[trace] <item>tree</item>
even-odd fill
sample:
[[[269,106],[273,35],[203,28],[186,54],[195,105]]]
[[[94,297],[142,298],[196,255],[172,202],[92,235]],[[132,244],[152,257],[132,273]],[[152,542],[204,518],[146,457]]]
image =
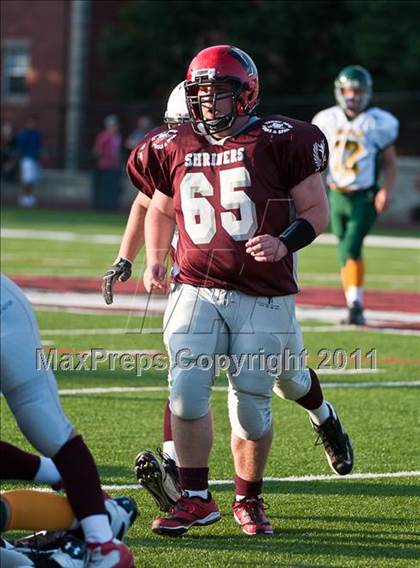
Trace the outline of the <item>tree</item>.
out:
[[[112,75],[111,80],[117,96],[126,101],[165,96],[185,76],[187,64],[199,50],[209,45],[229,43],[239,46],[251,55],[259,68],[265,96],[277,96],[287,94],[311,94],[332,91],[332,83],[339,69],[345,65],[357,63],[365,66],[373,72],[376,86],[383,90],[419,89],[418,56],[420,52],[420,38],[416,27],[420,13],[420,1],[346,0],[281,1],[277,0],[220,0],[216,2],[208,0],[142,0],[128,2],[122,7],[121,25],[107,30],[102,51]]]

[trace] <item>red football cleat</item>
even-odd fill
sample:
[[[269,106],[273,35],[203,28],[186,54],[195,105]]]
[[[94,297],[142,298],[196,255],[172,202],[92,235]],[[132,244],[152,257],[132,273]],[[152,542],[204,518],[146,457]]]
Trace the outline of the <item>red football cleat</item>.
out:
[[[169,516],[156,519],[152,524],[152,531],[161,535],[178,536],[187,532],[192,526],[196,525],[205,526],[216,522],[221,518],[220,513],[216,504],[209,493],[208,499],[203,499],[199,497],[188,497],[183,494],[171,509]]]
[[[88,556],[86,564],[87,568],[134,568],[134,558],[128,547],[123,543],[115,539],[104,543],[87,543]]]
[[[258,534],[262,534],[273,535],[273,528],[265,515],[264,511],[266,507],[262,498],[246,498],[239,501],[234,501],[232,505],[235,520],[241,527],[243,533],[250,536]]]

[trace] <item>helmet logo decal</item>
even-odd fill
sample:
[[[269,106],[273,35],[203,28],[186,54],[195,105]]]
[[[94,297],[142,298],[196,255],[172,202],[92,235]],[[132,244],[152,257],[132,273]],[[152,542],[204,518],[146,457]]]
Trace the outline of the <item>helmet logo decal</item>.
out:
[[[286,133],[292,129],[292,125],[284,121],[274,120],[270,120],[263,123],[262,128],[266,132],[274,134],[282,134]]]
[[[323,169],[325,165],[326,161],[326,151],[325,140],[322,140],[320,143],[316,142],[313,145],[313,156],[316,169],[316,171],[319,171]]]
[[[193,71],[192,74],[192,79],[193,81],[201,79],[214,80],[216,77],[216,69],[214,68],[208,68],[206,69],[198,69]]]

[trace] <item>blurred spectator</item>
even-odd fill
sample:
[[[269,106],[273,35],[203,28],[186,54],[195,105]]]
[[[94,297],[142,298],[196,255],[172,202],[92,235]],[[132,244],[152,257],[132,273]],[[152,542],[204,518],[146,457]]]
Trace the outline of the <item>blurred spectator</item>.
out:
[[[153,129],[154,124],[152,120],[149,116],[143,115],[138,118],[137,125],[136,129],[128,136],[125,142],[125,148],[130,152],[139,144],[144,137],[146,133]]]
[[[19,160],[20,178],[22,192],[18,199],[18,203],[21,207],[30,208],[36,206],[37,200],[34,194],[34,188],[40,177],[40,162],[42,151],[42,136],[34,116],[27,119],[24,127],[17,133],[16,140],[16,152]]]
[[[10,122],[5,122],[1,127],[1,177],[7,181],[16,181],[18,168],[18,158],[16,148],[16,137],[13,126]]]
[[[117,210],[119,205],[119,199],[121,191],[121,161],[122,139],[120,132],[118,119],[116,115],[108,115],[104,120],[104,129],[97,135],[94,145],[94,153],[96,160],[96,168],[94,176],[93,193],[93,208],[103,210]]]

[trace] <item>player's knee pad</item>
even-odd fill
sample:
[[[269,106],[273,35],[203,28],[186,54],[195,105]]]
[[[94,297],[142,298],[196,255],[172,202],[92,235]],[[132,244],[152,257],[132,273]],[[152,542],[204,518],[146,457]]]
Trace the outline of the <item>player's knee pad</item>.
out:
[[[260,439],[270,430],[272,422],[271,403],[271,397],[252,394],[243,392],[230,388],[228,396],[229,415],[232,431],[237,436],[242,439],[255,441]]]
[[[276,380],[273,388],[273,392],[280,397],[287,400],[295,401],[306,395],[310,389],[311,385],[311,378],[309,368],[298,370],[283,371]]]
[[[185,420],[196,420],[206,415],[209,411],[209,401],[211,393],[211,388],[213,380],[210,372],[201,370],[194,366],[192,369],[172,369],[170,375],[170,390],[169,399],[171,412],[176,416]]]

